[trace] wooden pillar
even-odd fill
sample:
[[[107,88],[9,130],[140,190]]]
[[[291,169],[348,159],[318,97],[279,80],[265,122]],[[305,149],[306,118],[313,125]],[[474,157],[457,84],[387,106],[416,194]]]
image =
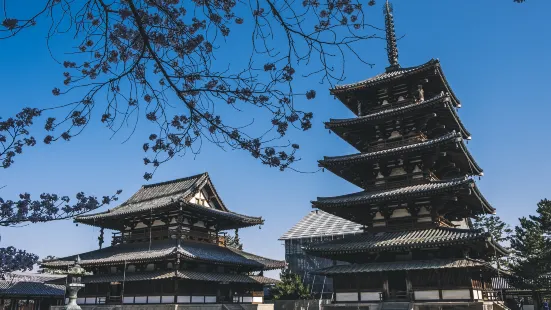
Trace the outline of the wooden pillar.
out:
[[[355,277],[356,282],[357,296],[358,301],[361,301],[361,296],[360,281],[359,274],[356,274]]]
[[[441,300],[443,299],[442,292],[442,280],[441,282],[442,273],[438,270],[436,270],[437,275],[437,279],[439,295],[439,299]]]
[[[174,302],[175,304],[179,301],[177,299],[179,287],[179,279],[175,277],[173,280],[174,282]],[[190,301],[191,303],[191,300]]]
[[[410,275],[409,271],[406,270],[406,280],[405,278],[406,284],[406,291],[408,296],[411,296],[410,300],[412,300],[412,302],[415,298],[414,299],[414,294],[410,277]]]
[[[381,277],[383,280],[383,300],[388,298],[390,296],[388,280],[388,277],[386,273],[381,273]]]

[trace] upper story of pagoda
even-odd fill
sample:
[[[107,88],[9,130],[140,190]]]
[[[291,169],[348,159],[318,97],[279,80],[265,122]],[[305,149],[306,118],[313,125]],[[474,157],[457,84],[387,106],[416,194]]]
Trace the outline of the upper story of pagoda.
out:
[[[472,177],[483,175],[483,171],[468,150],[464,142],[472,137],[459,118],[456,110],[461,106],[445,77],[437,59],[415,67],[403,68],[398,64],[398,52],[391,9],[388,0],[385,7],[385,24],[389,65],[384,73],[360,82],[335,87],[330,92],[355,113],[356,117],[348,119],[331,119],[325,126],[356,148],[358,152],[350,155],[325,157],[318,164],[363,189],[356,193],[333,197],[320,197],[312,202],[314,207],[362,225],[366,231],[396,231],[407,229],[446,227],[455,227],[454,222],[495,211],[479,191]]]
[[[230,211],[224,204],[218,194],[208,174],[204,173],[184,178],[143,186],[125,202],[115,208],[99,213],[80,216],[75,219],[76,222],[118,231],[114,234],[112,244],[145,243],[177,239],[208,243],[221,244],[225,242],[223,237],[219,235],[220,231],[235,229],[263,224],[263,218],[243,215]]]

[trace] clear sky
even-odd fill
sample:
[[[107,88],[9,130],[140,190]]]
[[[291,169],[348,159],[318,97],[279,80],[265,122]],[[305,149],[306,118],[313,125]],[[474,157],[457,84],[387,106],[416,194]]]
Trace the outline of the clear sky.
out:
[[[549,140],[551,107],[549,98],[551,34],[551,1],[531,0],[524,4],[516,4],[511,0],[494,0],[476,1],[394,0],[396,28],[399,39],[400,62],[402,66],[415,66],[434,58],[439,58],[447,78],[463,105],[458,114],[474,137],[468,146],[486,174],[478,184],[483,193],[504,220],[515,225],[518,217],[534,212],[536,203],[542,198],[551,198],[550,187],[551,164],[549,158],[551,147]],[[177,158],[159,169],[151,182],[163,181],[208,171],[224,202],[232,211],[265,218],[267,223],[259,231],[258,227],[240,230],[247,251],[274,258],[284,259],[284,248],[277,239],[312,209],[310,202],[317,197],[345,194],[359,189],[328,172],[301,174],[290,171],[283,172],[263,166],[241,151],[225,151],[207,145],[199,156]],[[93,125],[71,142],[36,147],[17,157],[14,166],[1,172],[0,185],[7,185],[0,193],[4,199],[15,198],[19,192],[30,192],[36,196],[43,192],[54,192],[72,196],[80,190],[89,194],[106,195],[122,189],[121,201],[125,200],[145,182],[141,147],[147,132],[139,131],[125,144],[126,135],[122,134],[111,138],[111,133],[100,125]],[[9,41],[0,41],[0,75],[1,117],[10,116],[26,105],[45,106],[60,103],[63,98],[52,98],[50,90],[61,82],[63,69],[53,61],[45,47],[44,30],[37,27]],[[344,106],[330,96],[327,84],[320,85],[317,80],[297,80],[296,89],[316,88],[317,96],[315,100],[302,103],[304,108],[314,111],[314,128],[306,133],[290,132],[289,138],[300,143],[301,162],[295,167],[304,171],[317,171],[317,160],[326,155],[342,155],[355,152],[349,145],[324,129],[322,122],[332,118],[345,118],[353,115]],[[11,245],[31,251],[42,257],[48,255],[63,256],[97,249],[99,229],[65,221],[14,228],[1,228],[1,247]],[[370,68],[352,59],[346,62],[346,82],[354,82],[382,72],[387,65],[384,41],[368,40],[356,51],[377,66]],[[367,10],[369,23],[383,27],[382,0],[376,6]],[[71,42],[62,42],[57,48]],[[230,47],[238,51],[239,45]]]

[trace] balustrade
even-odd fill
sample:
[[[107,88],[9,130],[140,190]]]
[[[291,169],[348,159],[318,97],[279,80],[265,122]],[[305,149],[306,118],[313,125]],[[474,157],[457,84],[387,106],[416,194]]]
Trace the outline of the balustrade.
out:
[[[426,141],[429,138],[423,133],[410,137],[406,137],[398,139],[387,140],[373,143],[369,145],[369,151],[377,151],[385,149],[389,149],[407,145]]]
[[[165,228],[163,229],[143,229],[135,230],[122,234],[118,232],[113,233],[112,245],[142,241],[152,239],[151,240],[176,238],[177,232],[178,231]],[[225,245],[225,236],[217,236],[213,233],[196,231],[182,231],[182,239],[187,240],[195,241],[218,244],[219,245]]]

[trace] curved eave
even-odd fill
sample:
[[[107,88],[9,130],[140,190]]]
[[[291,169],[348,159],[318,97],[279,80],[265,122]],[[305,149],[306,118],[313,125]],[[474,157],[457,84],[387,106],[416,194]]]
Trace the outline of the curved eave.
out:
[[[264,221],[261,217],[253,217],[240,214],[233,212],[214,209],[188,202],[182,201],[174,202],[174,204],[181,203],[184,207],[184,211],[187,210],[193,211],[204,216],[210,216],[222,221],[226,221],[225,225],[221,225],[220,230],[242,228],[259,225],[263,225]],[[83,216],[75,218],[75,222],[98,227],[103,227],[116,230],[120,228],[121,223],[119,222],[124,218],[130,216],[149,215],[154,209],[157,214],[161,210],[166,210],[171,205],[164,205],[152,209],[140,210],[134,212],[116,213],[104,212],[95,214],[88,216]]]
[[[481,176],[483,175],[483,170],[478,164],[472,155],[469,151],[464,142],[465,141],[461,141],[461,143],[459,144],[462,151],[468,161],[471,168],[471,171],[472,175],[476,175]]]
[[[207,216],[211,215],[220,219],[220,221],[224,219],[235,223],[232,226],[231,224],[226,227],[220,227],[220,230],[225,230],[229,229],[242,228],[259,225],[263,225],[264,221],[261,217],[253,217],[240,214],[234,212],[230,212],[209,208],[199,205],[192,203],[186,202],[188,203],[184,203],[185,209],[189,209],[205,215]]]
[[[471,188],[472,186],[473,193],[479,201],[483,209],[489,214],[495,214],[496,209],[492,207],[482,194],[476,185],[477,184],[473,181],[471,184]]]
[[[155,261],[159,261],[161,259],[177,259],[176,251],[166,254],[151,256],[143,258],[128,258],[117,260],[115,259],[106,261],[97,259],[95,260],[83,260],[79,263],[82,267],[105,266],[114,266],[123,264],[128,263],[132,264],[141,263],[146,263]],[[62,269],[67,269],[73,266],[75,260],[76,254],[73,258],[69,257],[51,261],[42,262],[39,266],[43,268]]]
[[[460,119],[455,109],[458,103],[452,101],[456,100],[449,94],[442,94],[419,103],[415,103],[370,114],[358,117],[346,119],[330,119],[330,121],[324,123],[326,128],[331,130],[340,136],[344,132],[348,131],[350,127],[366,124],[368,124],[374,121],[383,121],[391,117],[426,108],[433,106],[439,103],[444,103],[449,111],[464,139],[470,139],[471,135]]]
[[[306,247],[302,247],[303,251],[304,251],[315,256],[319,256],[323,257],[328,256],[346,254],[371,253],[375,253],[385,251],[389,251],[409,249],[421,249],[426,248],[437,247],[470,243],[473,241],[481,240],[485,240],[484,235],[479,237],[466,239],[464,240],[456,240],[433,242],[429,242],[417,245],[395,245],[383,246],[375,248],[365,249],[332,250],[316,249],[317,248],[310,249]]]
[[[348,195],[333,197],[318,197],[318,201],[312,201],[312,207],[324,210],[330,210],[337,207],[346,207],[359,206],[378,202],[389,201],[409,197],[421,197],[438,193],[456,191],[462,189],[469,189],[470,195],[474,195],[482,207],[485,212],[492,213],[495,211],[481,194],[473,180],[469,178],[461,178],[448,181],[441,181],[419,185],[403,187],[385,191],[375,192],[361,192]]]
[[[342,85],[338,85],[334,88],[330,89],[330,94],[337,96],[340,94],[345,92],[363,89],[371,87],[388,81],[405,77],[424,71],[431,68],[440,62],[436,59],[432,59],[427,62],[423,64],[416,67],[404,68],[399,69],[392,72],[386,72],[359,82]],[[400,74],[395,73],[398,71],[404,72]]]
[[[418,152],[429,150],[451,144],[456,144],[462,152],[471,175],[476,176],[483,176],[483,169],[477,164],[474,158],[468,150],[463,141],[459,133],[452,132],[442,137],[418,143],[386,150],[367,153],[362,153],[350,155],[330,157],[326,157],[322,160],[318,161],[319,166],[323,167],[340,176],[340,174],[334,170],[346,165],[360,163],[368,163],[383,158],[393,157],[402,154]]]
[[[121,255],[124,251],[120,246],[108,247],[103,249],[80,254],[77,256],[84,257],[79,264],[83,267],[106,266],[114,266],[131,263],[132,264],[140,263],[157,262],[160,260],[167,260],[171,261],[181,257],[182,260],[227,266],[242,266],[254,271],[280,269],[285,267],[285,262],[271,259],[242,251],[228,247],[219,247],[227,251],[232,252],[241,257],[240,261],[231,261],[232,257],[224,259],[222,256],[215,256],[228,254],[213,254],[216,259],[206,257],[202,257],[187,251],[184,244],[184,247],[175,246],[159,253],[154,254],[149,252],[146,246],[144,251],[136,252],[126,252],[128,255]],[[67,269],[74,264],[77,255],[74,255],[54,260],[42,262],[41,267],[57,269]],[[101,252],[107,253],[105,257],[85,259],[88,253]],[[116,258],[108,255],[118,250],[121,252],[116,254],[121,256]],[[138,255],[149,255],[145,257],[132,257],[131,254]],[[217,245],[212,245],[212,248],[216,249]],[[203,251],[209,251],[208,248]]]
[[[503,247],[498,243],[493,240],[493,239],[489,237],[489,241],[488,242],[493,249],[495,249],[496,253],[501,256],[506,256],[510,254],[512,252]]]

